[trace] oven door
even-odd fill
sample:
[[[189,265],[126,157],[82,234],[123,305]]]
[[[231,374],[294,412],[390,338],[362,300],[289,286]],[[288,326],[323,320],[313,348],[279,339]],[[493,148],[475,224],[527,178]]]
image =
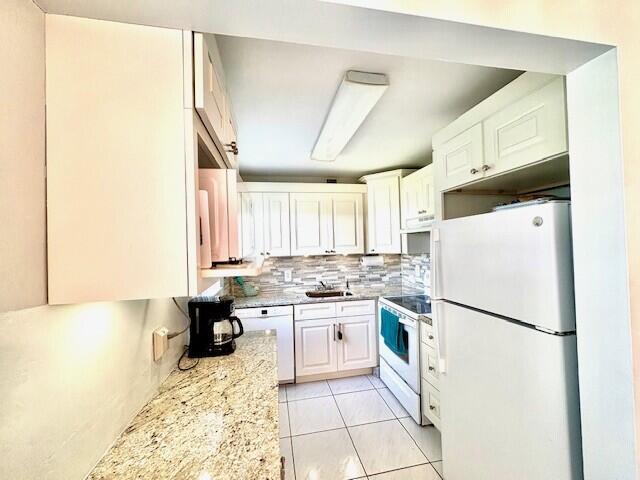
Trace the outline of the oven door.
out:
[[[386,305],[380,304],[380,310],[384,309],[394,314],[402,325],[407,343],[408,349],[407,355],[399,356],[385,345],[380,329],[379,332],[379,347],[380,355],[386,362],[410,387],[416,394],[420,394],[419,369],[419,330],[418,321],[410,318],[403,314]],[[380,328],[381,330],[381,322],[379,322]]]

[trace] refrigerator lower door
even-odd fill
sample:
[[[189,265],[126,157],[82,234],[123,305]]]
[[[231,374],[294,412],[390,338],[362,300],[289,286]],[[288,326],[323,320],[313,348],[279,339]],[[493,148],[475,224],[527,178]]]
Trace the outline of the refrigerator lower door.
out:
[[[577,372],[576,340],[574,335],[560,336],[545,333],[466,308],[444,303],[439,312],[445,325],[444,334],[447,368],[441,379],[441,423],[444,475],[447,480],[582,480],[582,465]]]
[[[575,331],[572,254],[570,224],[570,205],[566,202],[550,202],[440,222],[434,261],[437,265],[435,277],[437,297],[515,319],[556,332]]]

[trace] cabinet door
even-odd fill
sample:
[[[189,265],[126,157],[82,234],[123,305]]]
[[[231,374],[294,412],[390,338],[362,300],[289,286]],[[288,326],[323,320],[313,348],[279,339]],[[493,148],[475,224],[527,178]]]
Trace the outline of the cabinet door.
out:
[[[212,135],[216,135],[218,139],[225,139],[226,119],[225,93],[222,78],[215,65],[215,59],[214,45],[209,45],[207,40],[202,33],[194,33],[194,99],[195,107],[201,119]]]
[[[337,368],[336,327],[334,319],[320,319],[318,320],[308,320],[295,322],[295,340],[296,376],[313,375],[317,374],[335,372]]]
[[[419,184],[418,182],[419,178],[415,176],[415,173],[401,179],[401,206],[402,228],[407,228],[407,220],[417,217],[419,208]]]
[[[291,256],[290,237],[289,193],[263,193],[263,209],[264,247],[265,255],[270,256]]]
[[[364,232],[363,209],[363,194],[337,193],[332,195],[332,210],[333,242],[332,253],[345,254],[353,254],[364,253]]]
[[[307,193],[291,193],[290,198],[291,230],[291,255],[323,255],[330,252],[332,242],[332,210],[331,199],[327,194]]]
[[[245,258],[264,254],[263,223],[263,198],[261,193],[247,193],[243,192],[241,195],[242,203],[242,257]]]
[[[416,182],[417,198],[417,215],[433,215],[435,212],[435,204],[434,190],[433,188],[434,184],[433,169],[432,165],[429,165],[421,170]]]
[[[484,123],[485,153],[485,169],[487,175],[508,171],[567,151],[567,132],[565,106],[565,89],[564,78],[559,78],[546,86],[514,103],[490,117]]]
[[[377,365],[377,342],[376,315],[362,315],[364,316],[344,317],[337,319],[338,325],[338,336],[337,346],[338,350],[337,359],[339,371],[373,367]]]
[[[64,304],[135,299],[178,297],[189,295],[189,270],[198,266],[186,260],[190,250],[195,261],[196,242],[188,243],[186,202],[188,185],[194,197],[197,193],[195,177],[186,175],[182,32],[175,30],[55,15],[46,15],[46,80],[47,170],[48,300],[50,304]],[[1,235],[7,236],[5,224]]]
[[[371,180],[367,183],[368,201],[368,245],[367,252],[372,253],[401,253],[399,179],[395,176]]]
[[[465,184],[483,177],[483,145],[482,124],[479,123],[458,135],[437,148],[434,152],[434,162],[436,171],[438,190],[443,191]]]

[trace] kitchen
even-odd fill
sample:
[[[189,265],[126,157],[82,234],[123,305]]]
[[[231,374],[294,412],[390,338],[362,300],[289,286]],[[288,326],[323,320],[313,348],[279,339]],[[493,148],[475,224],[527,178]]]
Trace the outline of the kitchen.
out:
[[[569,162],[567,80],[562,76],[250,38],[152,27],[53,14],[42,15],[46,36],[46,105],[48,305],[62,316],[72,307],[77,312],[75,348],[90,375],[95,361],[116,362],[136,376],[134,369],[100,346],[110,338],[127,342],[119,348],[139,351],[137,362],[146,372],[129,387],[112,373],[107,374],[126,394],[113,399],[120,416],[84,454],[65,461],[64,447],[46,447],[51,476],[124,478],[155,471],[163,478],[216,478],[226,471],[230,478],[279,478],[282,455],[285,478],[464,478],[472,470],[480,478],[541,478],[552,470],[554,478],[583,478],[578,408],[575,321],[567,199],[574,199],[574,167]],[[456,318],[489,323],[488,316],[502,323],[483,327],[478,336],[515,339],[513,349],[536,348],[559,374],[518,385],[522,396],[511,396],[482,372],[499,370],[507,382],[536,378],[541,366],[516,360],[525,356],[488,342],[489,352],[463,342],[465,331],[456,333]],[[503,430],[491,437],[491,450],[509,453],[488,461],[480,446],[494,427],[487,409],[494,408],[510,419],[500,426],[521,435],[522,411],[548,404],[555,406],[520,441],[534,443],[547,463],[526,464],[527,450],[502,443],[514,437]],[[200,358],[195,346],[203,316],[192,311],[210,308],[227,338],[237,336],[237,349],[229,356]],[[211,411],[200,434],[193,416],[172,412],[170,399],[185,379],[213,393],[194,392],[202,403],[188,406]],[[136,342],[109,330],[112,316],[154,318]],[[526,213],[527,229],[551,234],[539,242],[526,243],[513,226]],[[223,440],[190,450],[189,427],[195,439],[219,431]],[[530,336],[526,324],[562,340],[552,347]],[[207,297],[226,294],[235,297],[233,308]],[[30,478],[37,466],[17,465],[18,477]],[[165,454],[166,466],[135,460]],[[91,430],[79,424],[68,438],[81,438]],[[458,363],[468,355],[479,363],[476,371]],[[227,438],[224,425],[239,427],[237,439]],[[99,403],[85,395],[81,403],[88,410]],[[206,365],[219,367],[220,376],[207,376]],[[161,436],[165,451],[144,435]],[[269,472],[256,470],[256,454]],[[370,104],[353,107],[359,94]],[[544,444],[552,430],[556,448]],[[352,125],[338,116],[360,117]],[[527,205],[504,209],[518,199]],[[483,398],[472,407],[466,397]],[[537,264],[516,261],[535,256]],[[546,392],[532,403],[532,392]],[[191,319],[190,336],[181,336]],[[502,333],[503,323],[517,330]],[[507,248],[487,248],[484,241]],[[157,299],[143,306],[138,299]]]

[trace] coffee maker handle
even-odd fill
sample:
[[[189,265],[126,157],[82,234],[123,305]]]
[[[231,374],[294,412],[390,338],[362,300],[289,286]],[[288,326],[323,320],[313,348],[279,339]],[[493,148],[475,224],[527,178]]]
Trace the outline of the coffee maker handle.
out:
[[[230,317],[232,324],[237,323],[237,324],[239,328],[239,332],[237,333],[233,332],[233,338],[237,338],[242,335],[244,331],[242,323],[238,317],[232,316],[234,317]]]

